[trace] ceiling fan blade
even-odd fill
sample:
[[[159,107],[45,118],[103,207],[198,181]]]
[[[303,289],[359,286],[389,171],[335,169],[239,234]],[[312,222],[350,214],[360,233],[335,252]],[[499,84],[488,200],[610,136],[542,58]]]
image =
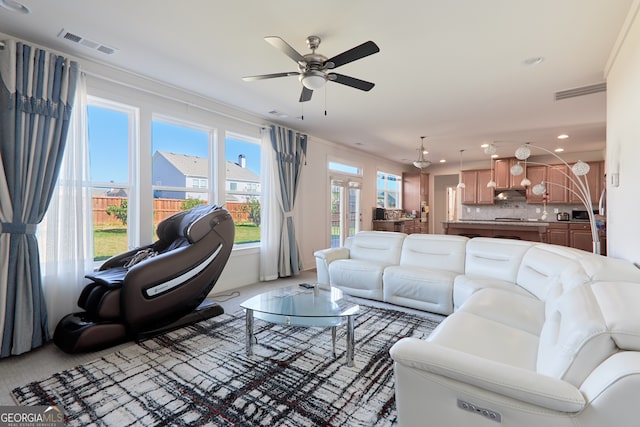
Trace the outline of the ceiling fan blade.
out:
[[[263,39],[270,44],[280,50],[292,59],[297,62],[305,62],[305,58],[285,41],[281,38],[276,36],[268,36]]]
[[[376,84],[369,82],[348,76],[336,73],[330,73],[328,76],[328,80],[345,85],[358,89],[365,91],[371,90]]]
[[[371,55],[380,51],[379,47],[372,41],[368,41],[353,48],[335,56],[332,58],[328,59],[325,63],[330,69],[339,67],[346,64],[365,57]]]
[[[299,75],[299,72],[284,72],[282,73],[278,73],[261,75],[251,76],[241,77],[245,81],[251,81],[267,79],[274,78],[291,76],[295,76]]]
[[[306,102],[311,100],[313,92],[313,90],[309,89],[308,88],[303,86],[303,88],[300,97],[299,102]]]

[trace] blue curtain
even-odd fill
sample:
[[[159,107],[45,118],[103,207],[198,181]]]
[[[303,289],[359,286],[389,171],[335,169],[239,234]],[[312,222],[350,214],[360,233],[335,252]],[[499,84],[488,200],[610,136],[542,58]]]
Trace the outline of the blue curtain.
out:
[[[302,268],[302,264],[296,239],[293,218],[293,212],[303,164],[306,156],[307,142],[307,135],[302,134],[295,131],[277,126],[271,126],[271,142],[275,153],[277,174],[280,185],[279,202],[283,217],[280,244],[278,268],[278,276],[285,277],[298,274]]]
[[[78,64],[63,57],[8,39],[0,49],[0,296],[0,319],[1,357],[19,354],[40,346],[49,339],[46,308],[43,295],[37,240],[35,234],[37,224],[41,222],[50,202],[62,160],[79,73]]]

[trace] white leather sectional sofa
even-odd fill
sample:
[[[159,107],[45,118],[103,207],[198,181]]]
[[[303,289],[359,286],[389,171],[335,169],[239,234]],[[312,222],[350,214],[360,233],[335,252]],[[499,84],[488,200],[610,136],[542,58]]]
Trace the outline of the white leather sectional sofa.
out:
[[[622,426],[640,425],[640,412],[635,412],[640,400],[640,270],[631,263],[560,246],[515,240],[438,235],[409,235],[386,232],[361,232],[347,241],[345,247],[316,251],[318,280],[326,286],[335,286],[353,295],[448,315],[427,340],[402,338],[391,348],[396,380],[396,402],[401,426]]]

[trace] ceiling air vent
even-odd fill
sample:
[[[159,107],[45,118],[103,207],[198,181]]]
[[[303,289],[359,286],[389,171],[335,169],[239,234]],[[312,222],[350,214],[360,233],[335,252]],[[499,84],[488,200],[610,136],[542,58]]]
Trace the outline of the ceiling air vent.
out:
[[[58,37],[69,41],[74,43],[79,44],[90,49],[98,51],[104,54],[110,55],[116,53],[117,49],[113,48],[78,35],[67,31],[63,29],[58,35]]]
[[[555,92],[555,100],[561,100],[569,98],[592,94],[606,91],[606,81],[601,83],[595,84],[562,91]]]

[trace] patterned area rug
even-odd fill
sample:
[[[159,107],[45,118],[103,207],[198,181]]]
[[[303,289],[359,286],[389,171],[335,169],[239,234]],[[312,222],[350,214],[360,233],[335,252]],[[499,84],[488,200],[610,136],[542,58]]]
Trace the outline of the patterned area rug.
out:
[[[397,340],[405,336],[427,337],[438,322],[427,318],[395,311],[362,306],[355,322],[355,368],[345,366],[345,329],[339,327],[336,360],[331,357],[331,334],[328,329],[281,326],[257,320],[255,326],[257,341],[252,358],[245,355],[245,314],[224,315],[147,340],[81,366],[58,373],[47,379],[16,388],[12,393],[20,405],[58,405],[64,409],[67,425],[78,426],[96,425],[115,426],[137,425],[216,426],[385,426],[396,424],[393,367],[388,351]]]

